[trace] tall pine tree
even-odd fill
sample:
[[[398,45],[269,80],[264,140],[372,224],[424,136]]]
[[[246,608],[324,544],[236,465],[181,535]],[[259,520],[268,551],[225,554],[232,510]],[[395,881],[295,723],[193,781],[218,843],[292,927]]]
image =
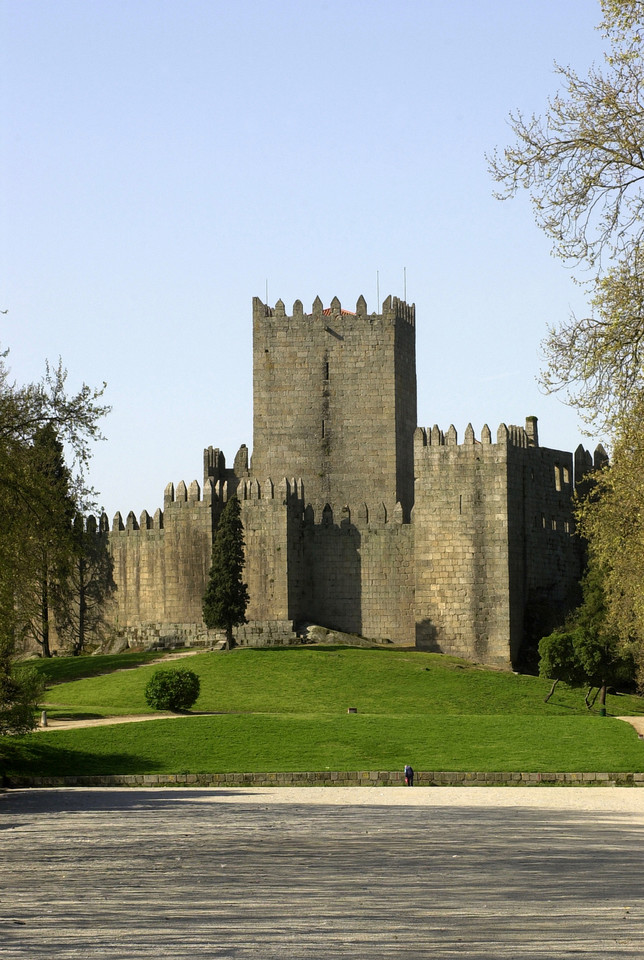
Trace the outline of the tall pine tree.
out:
[[[47,424],[35,433],[32,449],[32,464],[38,487],[38,496],[31,501],[32,517],[30,540],[36,560],[31,587],[23,596],[23,615],[32,635],[41,646],[44,658],[51,656],[51,643],[52,625],[62,632],[70,620],[73,601],[73,589],[72,576],[79,550],[73,527],[76,514],[76,507],[71,491],[71,477],[64,460],[63,447],[52,424]]]
[[[243,569],[245,562],[243,528],[240,503],[236,496],[227,501],[221,515],[213,541],[211,564],[208,583],[203,602],[203,612],[204,622],[209,629],[225,629],[228,647],[232,647],[234,643],[233,628],[246,622],[245,613],[249,600],[247,586],[242,579]]]

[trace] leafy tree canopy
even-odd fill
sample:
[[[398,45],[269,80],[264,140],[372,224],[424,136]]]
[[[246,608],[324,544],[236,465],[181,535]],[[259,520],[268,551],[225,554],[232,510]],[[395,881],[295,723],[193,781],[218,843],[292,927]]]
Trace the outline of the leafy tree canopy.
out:
[[[84,384],[76,393],[67,392],[67,373],[60,363],[54,369],[47,366],[42,381],[21,386],[11,380],[6,351],[0,354],[0,708],[6,733],[23,729],[25,716],[32,716],[34,685],[14,675],[11,664],[16,641],[35,608],[31,603],[35,599],[41,614],[44,608],[42,585],[51,581],[42,574],[52,561],[58,568],[53,584],[54,594],[59,588],[58,576],[63,560],[62,544],[57,538],[62,531],[67,539],[75,513],[91,507],[93,494],[84,481],[92,442],[100,437],[99,422],[109,409],[102,401],[104,386],[95,390]],[[74,475],[64,466],[63,447],[68,451],[75,471]]]
[[[60,361],[55,368],[46,363],[44,377],[38,382],[20,386],[11,380],[7,362],[8,350],[0,354],[0,462],[3,470],[7,469],[7,455],[13,452],[21,452],[33,441],[37,432],[48,425],[53,427],[57,436],[71,453],[72,467],[75,471],[74,486],[79,506],[86,505],[86,498],[93,493],[84,484],[85,471],[91,457],[91,443],[101,437],[99,422],[111,409],[101,401],[106,385],[96,389],[83,384],[79,390],[70,394],[67,389],[67,372]]]
[[[640,663],[644,665],[644,533],[640,516],[644,505],[644,433],[642,429],[644,410],[644,0],[599,0],[603,16],[600,27],[607,43],[603,63],[582,76],[569,66],[555,65],[561,90],[548,101],[543,116],[526,116],[518,110],[509,116],[515,142],[489,157],[491,174],[499,186],[498,197],[511,197],[524,188],[530,196],[537,223],[552,241],[554,253],[577,270],[574,278],[586,288],[590,309],[586,317],[571,316],[550,328],[544,343],[547,365],[540,378],[547,391],[562,390],[587,423],[605,434],[612,447],[611,461],[596,478],[593,493],[578,503],[579,532],[588,540],[591,562],[602,569],[607,628],[623,647],[638,642]]]
[[[22,668],[18,670],[0,657],[0,736],[21,734],[31,731],[35,725],[35,711],[44,687],[43,683],[34,670]]]
[[[551,329],[544,344],[548,363],[541,380],[548,390],[565,390],[570,401],[588,421],[611,434],[644,386],[642,351],[644,347],[644,288],[641,282],[644,242],[644,0],[601,0],[603,19],[600,26],[608,43],[603,68],[593,67],[582,77],[569,66],[555,65],[562,90],[549,100],[544,116],[526,116],[518,110],[509,116],[515,142],[489,158],[491,174],[500,187],[498,197],[508,198],[522,188],[529,192],[538,226],[551,238],[554,252],[567,263],[584,267],[585,274],[576,278],[587,287],[592,309],[588,317],[572,317]]]
[[[554,681],[553,686],[546,700],[552,695],[557,681],[561,680],[573,686],[587,685],[591,688],[597,687],[600,697],[600,704],[604,707],[608,686],[630,683],[634,679],[635,666],[631,650],[621,643],[619,637],[611,628],[605,590],[605,572],[599,565],[591,563],[582,581],[582,604],[569,618],[564,628],[556,631],[541,640],[539,646],[540,662],[539,669],[540,675]]]
[[[616,441],[611,464],[596,474],[590,495],[579,501],[577,511],[579,532],[588,540],[591,564],[603,570],[603,584],[606,625],[624,644],[632,648],[637,661],[640,684],[644,681],[644,446],[642,441],[640,412],[644,417],[644,404],[638,404],[631,419],[624,422],[621,436]]]

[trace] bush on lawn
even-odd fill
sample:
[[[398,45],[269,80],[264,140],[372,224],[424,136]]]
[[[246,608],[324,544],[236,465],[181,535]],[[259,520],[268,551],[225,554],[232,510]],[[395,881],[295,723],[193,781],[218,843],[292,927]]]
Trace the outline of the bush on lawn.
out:
[[[152,676],[145,689],[145,699],[149,706],[155,709],[179,711],[189,709],[197,700],[200,690],[200,683],[199,678],[193,671],[182,669],[176,670],[157,670]]]

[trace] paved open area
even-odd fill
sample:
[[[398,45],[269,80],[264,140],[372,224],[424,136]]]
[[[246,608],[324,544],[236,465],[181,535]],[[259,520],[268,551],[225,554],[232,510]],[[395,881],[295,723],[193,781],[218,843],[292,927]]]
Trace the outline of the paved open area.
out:
[[[64,789],[14,790],[0,795],[0,957],[99,960],[214,958],[229,960],[321,960],[325,958],[495,958],[639,958],[644,957],[644,790],[623,788],[390,788],[118,789]]]

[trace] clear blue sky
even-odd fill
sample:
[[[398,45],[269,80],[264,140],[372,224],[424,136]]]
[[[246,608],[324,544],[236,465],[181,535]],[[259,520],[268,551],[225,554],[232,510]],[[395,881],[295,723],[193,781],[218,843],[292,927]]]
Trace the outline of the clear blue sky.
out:
[[[501,203],[493,198],[484,154],[509,140],[508,111],[541,112],[556,87],[552,61],[572,64],[582,72],[601,59],[600,10],[595,0],[235,0],[0,0],[2,48],[0,309],[0,344],[9,348],[12,373],[19,382],[40,378],[46,359],[65,361],[70,385],[107,383],[112,412],[103,427],[107,440],[95,447],[91,479],[108,514],[157,509],[167,482],[201,480],[203,447],[222,447],[230,464],[240,443],[252,444],[251,297],[283,298],[289,311],[295,298],[309,307],[318,293],[326,306],[336,294],[349,310],[363,293],[371,312],[387,294],[402,296],[405,269],[408,301],[416,303],[419,424],[479,428],[538,415],[541,444],[572,451],[583,438],[574,412],[539,390],[540,344],[548,326],[585,309],[582,293],[535,226],[527,198]]]

